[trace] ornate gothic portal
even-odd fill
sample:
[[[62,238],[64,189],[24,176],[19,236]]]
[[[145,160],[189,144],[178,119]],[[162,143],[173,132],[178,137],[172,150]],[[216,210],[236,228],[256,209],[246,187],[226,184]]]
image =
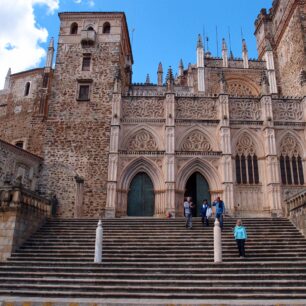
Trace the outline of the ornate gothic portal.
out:
[[[139,172],[133,179],[130,185],[128,194],[127,215],[130,216],[154,216],[154,206],[155,202],[154,189],[153,184],[149,176],[143,172]]]
[[[209,202],[211,198],[209,191],[209,187],[207,182],[203,176],[198,172],[196,172],[191,175],[186,184],[185,193],[184,192],[184,197],[192,197],[192,200],[195,205],[196,203],[195,216],[200,216],[200,213],[201,205],[204,199],[207,199]]]

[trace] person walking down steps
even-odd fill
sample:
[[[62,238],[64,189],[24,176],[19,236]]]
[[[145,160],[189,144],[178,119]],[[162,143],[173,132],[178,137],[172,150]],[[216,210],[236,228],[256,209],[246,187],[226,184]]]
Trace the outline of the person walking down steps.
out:
[[[242,223],[241,219],[238,219],[236,223],[236,225],[234,229],[234,235],[239,253],[240,258],[244,258],[245,256],[245,242],[247,238],[247,234],[246,229],[242,224]]]

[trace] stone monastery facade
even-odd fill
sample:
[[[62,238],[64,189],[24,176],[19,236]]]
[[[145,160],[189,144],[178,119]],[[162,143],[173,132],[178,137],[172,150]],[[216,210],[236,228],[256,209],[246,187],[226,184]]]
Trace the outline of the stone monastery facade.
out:
[[[0,94],[0,183],[13,183],[19,176],[26,187],[46,197],[57,196],[59,203],[57,214],[61,217],[165,216],[167,212],[181,217],[183,198],[191,195],[198,208],[204,198],[211,200],[220,195],[224,201],[229,214],[238,215],[282,215],[285,209],[284,200],[289,196],[305,189],[306,157],[306,8],[304,0],[275,0],[270,11],[262,10],[254,24],[259,56],[257,60],[249,60],[246,42],[242,40],[242,58],[235,58],[228,52],[226,41],[222,41],[222,58],[216,58],[204,50],[201,35],[196,43],[196,62],[184,68],[182,60],[178,68],[178,76],[174,78],[171,67],[166,70],[159,64],[157,74],[157,84],[152,84],[148,77],[145,84],[132,84],[133,58],[125,14],[110,12],[74,12],[60,13],[60,31],[54,70],[52,66],[54,47],[51,39],[45,67],[13,74],[9,70],[4,87]]]

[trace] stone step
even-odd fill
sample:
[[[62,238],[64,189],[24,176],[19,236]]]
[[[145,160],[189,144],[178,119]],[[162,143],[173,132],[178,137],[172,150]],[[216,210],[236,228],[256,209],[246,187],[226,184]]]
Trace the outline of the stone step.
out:
[[[254,274],[252,270],[247,273],[220,274],[210,273],[200,273],[196,274],[176,273],[173,272],[169,273],[130,273],[117,271],[116,273],[112,273],[104,272],[96,273],[84,271],[84,273],[66,272],[57,271],[53,272],[44,271],[42,276],[41,271],[37,272],[29,271],[10,271],[10,273],[0,271],[0,276],[3,281],[9,280],[14,281],[36,278],[38,279],[57,281],[57,279],[82,279],[80,280],[89,279],[92,281],[102,279],[102,280],[109,279],[126,279],[128,280],[133,279],[139,280],[140,278],[144,279],[177,280],[187,280],[185,279],[214,281],[219,280],[254,280]],[[299,273],[278,273],[278,271],[271,273],[268,271],[261,271],[261,273],[257,273],[256,277],[261,281],[262,279],[266,280],[281,280],[282,282],[291,281],[293,277],[298,280],[302,280],[306,281],[306,275]]]
[[[78,285],[83,287],[92,286],[101,286],[105,287],[118,286],[134,287],[140,285],[144,287],[151,286],[152,288],[156,286],[167,286],[171,285],[179,288],[184,287],[211,287],[220,286],[228,287],[229,283],[228,280],[213,279],[208,279],[194,280],[193,278],[185,279],[160,279],[156,280],[152,279],[146,279],[139,275],[141,279],[132,279],[112,278],[105,280],[94,279],[72,278],[63,279],[61,278],[54,279],[49,277],[21,278],[5,278],[1,280],[0,288],[7,288],[10,284],[15,287],[18,282],[18,287],[22,286],[27,287],[33,285],[33,287],[38,286],[48,286],[61,287]],[[252,288],[265,286],[272,287],[278,286],[281,287],[306,287],[306,280],[302,279],[291,280],[289,279],[274,279],[270,280],[262,279],[250,279],[248,281],[236,279],[232,279],[230,285],[232,287],[254,287]]]
[[[259,297],[268,299],[277,298],[290,298],[297,299],[306,298],[306,286],[288,288],[284,287],[246,287],[218,286],[212,287],[201,287],[195,286],[193,287],[179,286],[173,287],[170,282],[168,286],[144,286],[137,284],[134,286],[92,286],[67,285],[59,287],[55,285],[35,285],[33,284],[28,286],[23,284],[19,285],[17,284],[8,286],[0,284],[0,295],[6,295],[31,296],[83,298],[89,297],[94,298],[104,297],[113,298],[123,297],[130,298],[154,298],[158,297],[171,298],[183,298],[183,297],[195,299],[210,298],[216,298],[216,293],[219,298],[253,298],[258,299]]]

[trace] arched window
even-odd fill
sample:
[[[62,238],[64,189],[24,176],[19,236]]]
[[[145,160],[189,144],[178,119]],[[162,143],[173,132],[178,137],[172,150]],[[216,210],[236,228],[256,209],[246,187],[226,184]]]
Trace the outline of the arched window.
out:
[[[71,24],[70,30],[70,34],[75,34],[73,35],[77,34],[78,30],[78,24],[74,22],[74,23]]]
[[[87,31],[94,31],[94,28],[92,26],[88,26],[87,29]]]
[[[280,148],[281,154],[279,159],[280,165],[281,180],[283,185],[304,185],[304,180],[303,167],[301,155],[302,151],[298,143],[294,137],[288,134],[282,141]]]
[[[27,82],[25,85],[24,92],[24,96],[28,96],[30,91],[30,82]]]
[[[109,22],[105,22],[103,26],[103,34],[109,34],[111,29],[111,27]]]
[[[238,143],[237,143],[235,160],[236,178],[236,184],[259,184],[259,179],[258,162],[257,157],[255,153],[255,146],[253,142],[247,134],[243,134]]]

